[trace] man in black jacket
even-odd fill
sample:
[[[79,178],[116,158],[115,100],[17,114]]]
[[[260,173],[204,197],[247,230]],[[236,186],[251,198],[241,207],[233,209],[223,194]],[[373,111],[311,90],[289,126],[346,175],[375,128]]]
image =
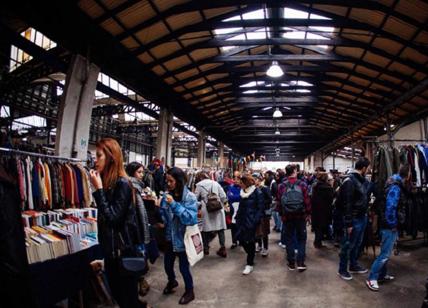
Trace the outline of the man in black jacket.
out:
[[[369,168],[370,162],[367,158],[363,157],[355,163],[355,170],[351,171],[349,175],[343,183],[340,189],[340,197],[344,212],[344,220],[345,224],[344,237],[341,244],[340,261],[338,275],[345,280],[352,280],[352,273],[362,274],[369,271],[358,264],[358,259],[360,247],[364,236],[364,232],[367,224],[367,208],[368,210],[367,182],[365,175]],[[348,262],[349,264],[349,272],[348,269]]]

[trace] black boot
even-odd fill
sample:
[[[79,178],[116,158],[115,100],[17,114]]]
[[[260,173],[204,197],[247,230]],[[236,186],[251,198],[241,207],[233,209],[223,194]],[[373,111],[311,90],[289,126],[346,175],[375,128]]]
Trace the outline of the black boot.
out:
[[[175,289],[178,285],[178,283],[175,279],[174,281],[169,281],[163,291],[163,295],[164,293],[165,295],[174,293],[174,287]]]
[[[179,301],[180,306],[181,305],[185,305],[194,300],[195,298],[194,291],[193,293],[193,288],[189,290],[186,290],[185,292]]]

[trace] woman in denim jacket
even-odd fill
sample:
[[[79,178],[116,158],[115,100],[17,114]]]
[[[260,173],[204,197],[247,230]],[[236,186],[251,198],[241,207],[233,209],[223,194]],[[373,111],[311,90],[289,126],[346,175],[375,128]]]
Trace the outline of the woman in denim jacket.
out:
[[[184,241],[184,237],[186,226],[197,224],[197,201],[195,195],[186,188],[186,180],[184,172],[179,168],[174,167],[168,171],[166,177],[168,192],[163,197],[160,204],[161,210],[161,214],[165,224],[165,234],[167,245],[164,260],[164,268],[168,278],[168,282],[163,292],[165,294],[171,294],[178,285],[174,271],[174,263],[177,255],[179,259],[179,267],[185,283],[185,291],[178,304],[186,304],[194,299],[193,282],[185,249]]]

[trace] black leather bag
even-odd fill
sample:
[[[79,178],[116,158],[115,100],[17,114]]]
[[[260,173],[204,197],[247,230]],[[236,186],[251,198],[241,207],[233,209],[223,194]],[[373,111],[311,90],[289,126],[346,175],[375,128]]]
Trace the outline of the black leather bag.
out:
[[[147,259],[143,245],[134,245],[133,247],[119,250],[117,252],[117,256],[119,264],[119,270],[121,275],[125,276],[129,276],[140,277],[148,272],[148,266]],[[122,243],[124,243],[122,235],[119,232],[119,237]]]

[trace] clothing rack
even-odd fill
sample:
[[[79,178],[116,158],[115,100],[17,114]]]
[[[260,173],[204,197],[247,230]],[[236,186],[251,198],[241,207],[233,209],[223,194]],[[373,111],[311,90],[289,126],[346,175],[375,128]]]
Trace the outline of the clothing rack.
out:
[[[73,158],[68,158],[57,156],[50,155],[39,153],[30,152],[13,149],[0,147],[0,152],[4,152],[12,154],[19,154],[31,156],[35,157],[46,158],[56,159],[59,160],[71,162],[84,162],[84,160]]]

